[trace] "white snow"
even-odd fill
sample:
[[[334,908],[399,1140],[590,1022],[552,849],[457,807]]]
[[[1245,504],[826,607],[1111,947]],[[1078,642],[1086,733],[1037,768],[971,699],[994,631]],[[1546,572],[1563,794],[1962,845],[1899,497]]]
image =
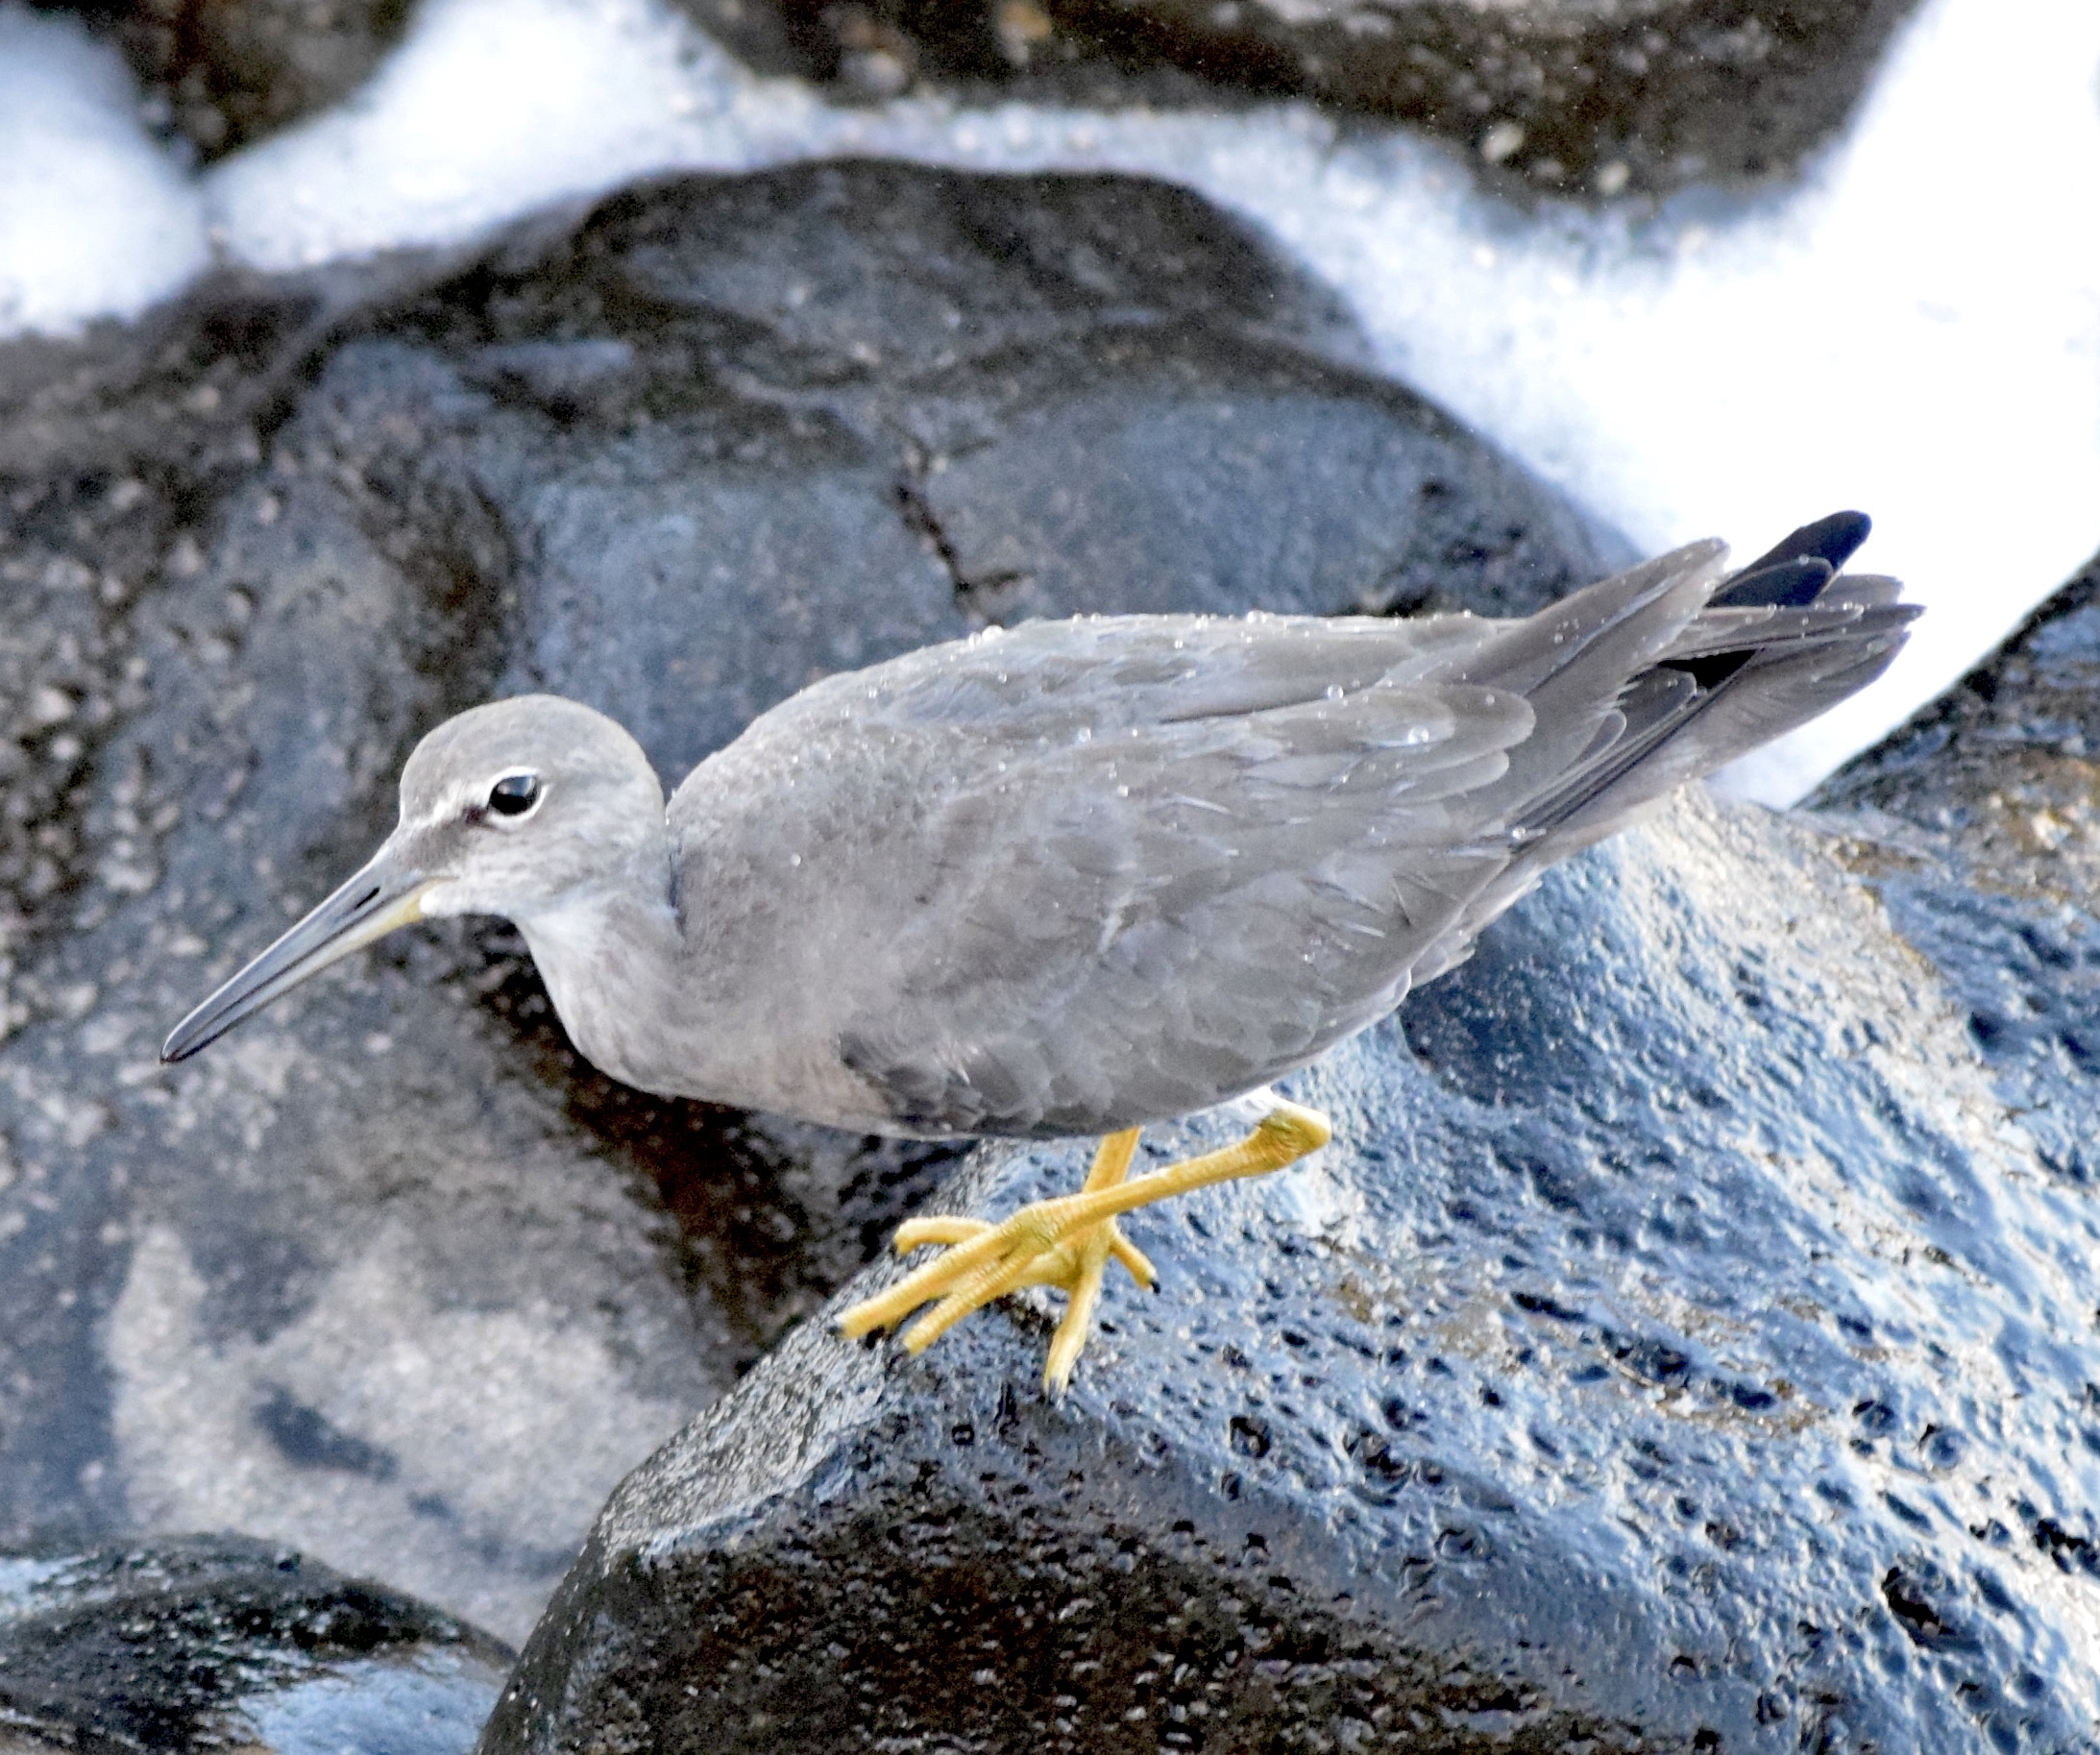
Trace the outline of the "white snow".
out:
[[[131,316],[177,291],[209,261],[199,192],[157,148],[140,124],[129,75],[113,52],[90,42],[76,25],[0,0],[0,336],[24,331],[66,333],[96,316]]]
[[[1751,201],[1687,195],[1642,218],[1554,205],[1529,215],[1482,193],[1455,156],[1404,134],[1335,130],[1310,109],[1283,104],[1236,115],[966,109],[920,98],[867,111],[831,108],[795,84],[753,78],[654,0],[426,0],[406,41],[363,91],[336,110],[221,165],[203,183],[212,234],[229,258],[276,269],[399,245],[456,242],[554,200],[586,197],[653,169],[736,169],[851,151],[985,168],[1116,168],[1175,179],[1255,220],[1350,300],[1382,361],[1649,549],[1718,532],[1749,554],[1808,516],[1858,504],[1878,520],[1862,564],[1899,573],[1930,613],[1886,682],[1739,770],[1735,790],[1783,802],[1951,680],[2100,547],[2100,7],[2088,0],[1930,0],[1895,43],[1851,130],[1800,183]],[[110,296],[83,267],[51,274],[45,303],[69,322]]]

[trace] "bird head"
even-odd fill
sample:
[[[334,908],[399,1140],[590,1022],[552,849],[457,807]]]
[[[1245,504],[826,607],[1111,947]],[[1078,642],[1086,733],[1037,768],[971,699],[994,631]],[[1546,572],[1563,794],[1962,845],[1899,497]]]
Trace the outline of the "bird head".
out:
[[[422,917],[488,913],[523,922],[629,884],[638,863],[664,862],[662,787],[646,755],[624,728],[586,706],[554,696],[531,695],[477,707],[450,719],[423,738],[403,770],[397,828],[358,871],[183,1019],[162,1046],[163,1060],[184,1060],[278,997],[351,952]]]

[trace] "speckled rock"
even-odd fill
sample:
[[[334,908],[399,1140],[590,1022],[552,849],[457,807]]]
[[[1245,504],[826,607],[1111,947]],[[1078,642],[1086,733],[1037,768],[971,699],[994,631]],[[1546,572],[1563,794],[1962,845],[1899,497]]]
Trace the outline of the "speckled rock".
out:
[[[489,1636],[383,1587],[348,1579],[292,1551],[232,1537],[191,1537],[81,1555],[0,1554],[0,1749],[13,1755],[59,1749],[100,1755],[145,1749],[173,1752],[237,1749],[256,1755],[458,1755],[470,1748],[514,1654]]]
[[[1590,195],[1667,192],[1690,183],[1742,183],[1788,175],[1844,126],[1891,36],[1915,8],[1915,0],[781,0],[777,13],[745,0],[680,0],[701,23],[770,71],[783,45],[803,73],[877,99],[930,81],[973,92],[1094,104],[1214,104],[1263,95],[1304,96],[1350,112],[1404,120],[1452,141],[1499,173],[1503,187]],[[778,29],[754,37],[759,19],[778,17]]]
[[[2051,1170],[1972,1045],[1965,1010],[1809,827],[1689,797],[1659,821],[1561,868],[1484,939],[1476,960],[1287,1086],[1335,1117],[1335,1141],[1304,1167],[1135,1216],[1131,1232],[1162,1270],[1156,1297],[1117,1284],[1072,1392],[1051,1404],[1037,1385],[1048,1322],[1017,1304],[974,1318],[918,1360],[809,1324],[622,1486],[522,1658],[482,1750],[1238,1749],[2086,1751],[2100,1709],[2100,1431],[2091,1191]],[[990,1214],[1072,1183],[1078,1148],[983,1151],[941,1204]],[[1213,1116],[1149,1137],[1153,1158],[1222,1140],[1235,1124]]]
[[[468,261],[407,260],[285,280],[221,280],[138,329],[0,350],[0,579],[17,611],[0,632],[0,936],[9,1036],[0,1048],[0,1532],[90,1543],[135,1530],[237,1527],[394,1583],[513,1638],[525,1631],[614,1483],[866,1259],[952,1156],[639,1096],[595,1075],[569,1052],[514,935],[488,926],[420,929],[342,968],[190,1064],[160,1068],[157,1044],[186,1008],[354,865],[391,824],[398,767],[423,730],[486,695],[551,688],[617,714],[672,777],[815,676],[1015,615],[1117,608],[1528,607],[1624,558],[1550,494],[1404,389],[1363,373],[1334,305],[1187,194],[1120,178],[989,179],[854,164],[666,183],[533,224]]]
[[[1851,836],[1848,853],[1859,874],[1880,893],[1904,935],[1939,966],[1967,1015],[1971,1038],[2053,1175],[2087,1188],[2100,1174],[2100,559],[2041,606],[2003,646],[1944,695],[1821,788],[1811,803]]]
[[[403,33],[412,0],[72,0],[61,9],[74,12],[119,46],[141,85],[145,117],[204,160],[230,153],[348,95],[370,74]]]

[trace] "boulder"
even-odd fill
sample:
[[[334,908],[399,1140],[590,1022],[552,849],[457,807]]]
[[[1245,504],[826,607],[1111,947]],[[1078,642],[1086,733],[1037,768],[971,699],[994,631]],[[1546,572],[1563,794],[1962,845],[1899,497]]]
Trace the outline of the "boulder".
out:
[[[398,768],[424,730],[488,695],[552,689],[620,717],[672,781],[763,709],[820,675],[1012,617],[1099,609],[1529,608],[1627,558],[1622,546],[1406,389],[1369,375],[1334,302],[1195,197],[1111,177],[989,178],[851,163],[660,183],[539,220],[464,258],[412,257],[279,280],[223,277],[133,329],[0,348],[0,577],[14,610],[0,637],[0,1535],[89,1546],[139,1531],[235,1527],[409,1590],[511,1638],[525,1632],[614,1483],[867,1259],[954,1156],[638,1095],[598,1076],[569,1051],[515,935],[486,923],[417,930],[340,968],[189,1064],[161,1068],[157,1046],[181,1013],[354,867],[391,825]]]
[[[1860,878],[1879,893],[1905,937],[1933,961],[1967,1015],[1969,1036],[2051,1174],[2068,1186],[2089,1190],[2100,1170],[2100,558],[2095,559],[1959,684],[1824,785],[1810,802],[1848,834],[1845,854]]]
[[[1890,38],[1915,10],[1916,0],[674,0],[680,9],[757,73],[812,79],[847,101],[883,101],[916,87],[940,87],[971,102],[1035,101],[1055,106],[1218,108],[1282,96],[1308,99],[1346,114],[1403,121],[1453,142],[1510,190],[1593,196],[1669,193],[1688,183],[1745,183],[1790,176],[1844,126]],[[412,11],[407,0],[72,0],[66,6],[119,47],[141,85],[146,118],[186,153],[208,162],[347,98],[402,37]]]
[[[1406,121],[1460,147],[1511,190],[1579,195],[1665,194],[1692,183],[1741,184],[1788,177],[1844,126],[1893,32],[1911,15],[1916,0],[790,0],[771,10],[739,0],[679,0],[687,12],[759,67],[777,69],[783,47],[799,71],[866,98],[887,98],[917,83],[949,85],[982,101],[1017,97],[1105,107],[1233,104],[1265,95],[1307,98],[1344,112]]]
[[[2087,1638],[2100,1583],[2097,1216],[2087,1186],[2054,1169],[1976,1049],[1966,1007],[1815,825],[1686,796],[1659,820],[1561,867],[1484,938],[1474,961],[1283,1086],[1334,1118],[1334,1142],[1299,1168],[1136,1213],[1127,1227],[1162,1273],[1156,1296],[1115,1282],[1072,1390],[1051,1402],[1039,1387],[1048,1295],[979,1314],[918,1358],[808,1323],[620,1487],[534,1635],[479,1747],[488,1755],[607,1746],[678,1750],[1317,1748],[2086,1750],[2100,1708],[2100,1660]],[[1079,1145],[981,1149],[935,1208],[995,1215],[1076,1182]],[[1147,1134],[1153,1162],[1225,1141],[1246,1121],[1219,1113]],[[883,1263],[840,1294],[862,1297],[900,1271]]]
[[[0,1555],[0,1748],[12,1755],[51,1751],[209,1751],[236,1747],[253,1755],[464,1755],[500,1688],[513,1653],[487,1635],[386,1588],[344,1577],[294,1551],[233,1537],[190,1537],[80,1554]]]

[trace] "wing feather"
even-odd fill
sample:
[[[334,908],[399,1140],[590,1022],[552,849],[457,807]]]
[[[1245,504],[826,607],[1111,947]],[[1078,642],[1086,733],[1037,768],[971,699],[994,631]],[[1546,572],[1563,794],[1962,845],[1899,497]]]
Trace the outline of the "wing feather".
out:
[[[779,977],[775,1012],[829,1034],[803,1048],[844,1064],[907,1133],[1045,1134],[1095,1132],[1187,1111],[1278,1076],[1391,1009],[1409,987],[1464,958],[1474,936],[1555,861],[1630,819],[1661,793],[1861,686],[1889,662],[1909,616],[1888,580],[1832,577],[1866,527],[1854,514],[1810,525],[1743,573],[1723,578],[1721,544],[1697,544],[1591,587],[1526,620],[1102,617],[995,631],[821,682],[768,715],[692,776],[671,806],[683,862],[777,871],[779,786],[794,786],[797,833],[818,820],[856,869],[779,903],[804,938],[796,975]]]
[[[1040,715],[1004,712],[980,690],[944,686],[942,702],[967,708],[975,756],[920,830],[940,882],[889,950],[900,983],[891,1012],[854,1020],[841,1039],[849,1065],[912,1103],[911,1123],[966,1132],[1064,1133],[1101,1124],[1103,1092],[1120,1092],[1109,1113],[1143,1117],[1214,1100],[1310,1056],[1393,1001],[1412,959],[1511,856],[1491,806],[1481,801],[1533,724],[1530,708],[1511,691],[1458,683],[1381,688],[1380,645],[1348,627],[1339,642],[1307,638],[1292,623],[1285,666],[1238,665],[1232,688],[1173,666],[1124,669],[1124,687],[1168,695],[1173,708],[1139,723],[1128,695],[1068,715],[1062,738],[1044,737]],[[1217,712],[1197,716],[1175,685],[1190,676]],[[928,697],[912,690],[893,705],[901,722],[918,722]],[[1359,681],[1354,692],[1333,683],[1336,647]],[[929,1018],[941,1019],[939,1054],[927,1055]]]

